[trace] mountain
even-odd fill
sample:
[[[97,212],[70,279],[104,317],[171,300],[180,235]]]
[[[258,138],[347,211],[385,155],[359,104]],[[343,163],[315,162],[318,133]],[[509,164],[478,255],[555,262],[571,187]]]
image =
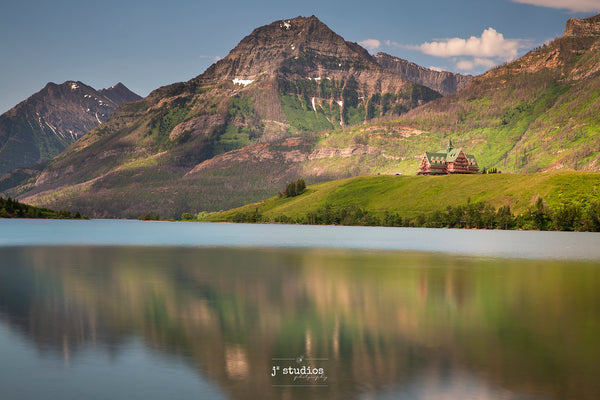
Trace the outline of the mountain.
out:
[[[123,83],[120,82],[115,85],[109,88],[99,90],[98,93],[102,95],[112,102],[118,106],[119,105],[125,103],[133,102],[141,99],[142,97],[129,90]]]
[[[224,58],[193,80],[160,88],[141,101],[120,106],[114,116],[71,146],[39,172],[30,172],[31,179],[5,193],[26,202],[47,207],[77,210],[94,217],[137,217],[148,212],[159,212],[162,217],[179,217],[182,212],[217,211],[264,199],[284,189],[287,183],[303,176],[308,184],[366,174],[416,173],[422,153],[443,146],[449,139],[475,156],[481,168],[497,168],[504,172],[534,172],[558,169],[600,170],[600,52],[599,17],[568,20],[565,35],[517,59],[475,78],[459,91],[442,98],[433,90],[417,85],[382,67],[360,46],[345,41],[314,17],[275,22],[255,30]]]
[[[470,153],[476,154],[480,165],[513,172],[535,172],[562,169],[587,170],[600,171],[600,28],[600,15],[585,19],[571,19],[567,22],[563,36],[535,49],[519,59],[493,69],[474,79],[462,90],[408,113],[404,122],[418,127],[426,133],[412,143],[416,151],[425,152],[424,143],[434,149],[449,137],[468,148]]]
[[[108,118],[121,103],[139,100],[139,96],[130,91],[121,83],[110,88],[98,91],[80,82],[68,81],[62,84],[49,83],[40,91],[0,116],[0,175],[15,168],[30,166],[53,158],[69,145]]]
[[[384,68],[393,72],[412,82],[420,84],[438,92],[444,96],[455,92],[463,87],[474,78],[472,75],[464,75],[445,71],[441,71],[425,68],[409,61],[380,52],[375,55],[376,62]]]
[[[398,115],[439,96],[439,94],[421,85],[416,85],[379,66],[376,59],[356,43],[348,42],[335,33],[319,20],[314,16],[280,21],[258,28],[245,38],[222,60],[212,66],[202,75],[191,81],[195,86],[217,85],[225,81],[231,82],[238,87],[250,86],[244,95],[236,97],[250,97],[256,118],[260,121],[257,127],[261,135],[271,136],[278,133],[290,133],[338,128],[345,125],[359,124],[384,115]]]
[[[295,177],[294,151],[303,152],[312,146],[314,132],[358,126],[380,117],[395,117],[442,95],[426,87],[413,83],[380,66],[374,57],[356,43],[346,41],[314,16],[278,21],[256,29],[246,37],[223,59],[192,80],[159,88],[143,100],[122,105],[110,119],[75,143],[26,184],[11,192],[35,203],[73,205],[89,215],[137,217],[142,210],[160,211],[161,215],[175,216],[194,208],[216,209],[231,207],[269,196],[289,177]],[[235,173],[210,170],[209,165],[218,165],[227,154],[250,145],[262,151],[269,159],[257,169]],[[270,171],[262,177],[242,178],[266,169]],[[296,134],[298,138],[291,147],[286,145],[288,139]],[[290,149],[291,155],[277,149]]]

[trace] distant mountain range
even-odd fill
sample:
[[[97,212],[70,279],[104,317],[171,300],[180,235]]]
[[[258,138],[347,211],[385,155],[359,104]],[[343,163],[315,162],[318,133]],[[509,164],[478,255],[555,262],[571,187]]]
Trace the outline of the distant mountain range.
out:
[[[471,75],[464,75],[445,71],[441,71],[429,69],[403,59],[380,52],[375,55],[376,62],[384,68],[395,73],[412,82],[423,85],[438,92],[444,96],[455,92],[463,87],[475,77]]]
[[[94,217],[136,217],[151,211],[166,217],[178,217],[183,212],[226,209],[270,197],[292,180],[302,177],[309,183],[364,174],[415,173],[422,153],[439,148],[450,138],[476,156],[480,167],[496,167],[505,172],[530,172],[563,168],[600,170],[600,48],[599,17],[569,20],[563,37],[476,78],[428,70],[384,54],[372,56],[356,43],[346,42],[315,17],[300,17],[257,28],[225,57],[195,79],[154,90],[146,99],[120,106],[112,117],[68,148],[44,168],[20,173],[21,184],[4,192],[36,205],[75,209]],[[15,185],[0,179],[0,188]],[[443,97],[432,87],[445,93],[455,92]]]
[[[43,89],[0,116],[0,175],[15,168],[30,166],[50,159],[56,156],[69,145],[108,118],[120,104],[141,99],[141,97],[132,92],[121,83],[107,89],[97,90],[80,82],[68,81],[62,84],[48,83]]]

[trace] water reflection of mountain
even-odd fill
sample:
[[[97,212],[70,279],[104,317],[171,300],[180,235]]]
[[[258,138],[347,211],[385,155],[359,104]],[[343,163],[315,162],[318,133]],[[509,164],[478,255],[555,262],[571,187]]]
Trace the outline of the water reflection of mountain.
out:
[[[455,396],[486,398],[597,398],[600,392],[596,377],[600,371],[600,315],[600,275],[597,265],[567,265],[556,262],[489,260],[415,253],[330,252],[301,250],[280,250],[160,248],[25,248],[3,249],[0,270],[0,316],[42,348],[75,354],[80,348],[94,344],[115,352],[132,335],[141,337],[147,346],[184,358],[235,398],[357,398],[377,393],[391,396],[422,390],[450,392]],[[326,370],[328,387],[297,388],[272,386],[287,381],[269,376],[275,358],[300,356],[329,359],[318,364]]]

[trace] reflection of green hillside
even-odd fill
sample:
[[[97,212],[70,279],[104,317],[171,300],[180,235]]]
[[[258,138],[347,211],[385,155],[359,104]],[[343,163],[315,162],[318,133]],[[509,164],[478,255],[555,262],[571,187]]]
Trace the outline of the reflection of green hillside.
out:
[[[38,342],[51,342],[54,337],[60,349],[66,334],[74,347],[87,341],[119,342],[132,334],[141,336],[148,345],[189,358],[201,372],[217,382],[234,398],[350,398],[370,388],[400,386],[418,374],[455,368],[468,370],[491,385],[517,392],[542,393],[552,398],[593,399],[600,393],[596,377],[600,371],[600,316],[597,311],[600,300],[600,272],[598,265],[537,261],[494,260],[419,253],[353,252],[349,253],[296,250],[97,248],[26,248],[1,251],[8,263],[0,266],[0,309],[13,321],[30,321],[23,329]],[[294,357],[300,355],[330,358],[325,365],[330,387],[300,391],[273,387],[269,374],[273,357]]]

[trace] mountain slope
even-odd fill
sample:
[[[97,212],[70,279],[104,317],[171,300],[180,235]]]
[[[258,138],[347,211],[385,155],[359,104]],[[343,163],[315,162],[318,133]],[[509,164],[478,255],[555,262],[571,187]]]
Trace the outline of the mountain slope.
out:
[[[480,165],[499,168],[504,171],[533,172],[560,169],[600,170],[600,99],[600,16],[584,19],[572,19],[567,22],[564,35],[512,62],[498,67],[471,81],[464,89],[409,113],[404,122],[418,126],[427,132],[426,137],[438,146],[447,137],[457,139],[473,153],[478,155]]]
[[[110,88],[98,91],[80,82],[68,81],[60,85],[49,83],[40,91],[0,116],[0,175],[15,168],[30,166],[53,158],[69,145],[108,118],[121,103],[139,100],[139,96],[130,91],[121,83]]]
[[[398,115],[440,95],[419,85],[415,85],[378,65],[376,60],[364,49],[355,43],[347,42],[314,16],[280,21],[258,28],[245,38],[222,60],[212,66],[203,74],[190,82],[197,85],[207,85],[230,81],[244,88],[254,106],[255,117],[262,120],[264,134],[310,131],[338,128],[350,124],[358,124],[383,115]],[[286,124],[273,126],[272,121]]]
[[[272,158],[281,170],[265,179],[252,179],[252,190],[234,174],[218,178],[193,171],[200,164],[215,157],[249,145],[278,147],[291,135],[306,137],[299,146],[304,150],[312,144],[309,133],[361,124],[382,116],[397,116],[441,95],[426,87],[412,83],[383,68],[359,45],[346,41],[313,16],[280,21],[258,28],[245,38],[225,57],[196,78],[157,89],[143,100],[121,106],[113,117],[74,144],[25,185],[11,192],[39,204],[77,204],[82,211],[94,215],[94,208],[104,210],[95,215],[110,216],[138,216],[142,209],[161,209],[161,215],[177,215],[179,208],[196,208],[200,199],[193,199],[193,192],[209,198],[210,208],[240,205],[270,195],[287,177],[287,165],[294,162],[275,151]],[[259,167],[248,173],[256,174],[263,169]],[[168,201],[159,193],[170,193]],[[221,182],[216,188],[210,182]]]
[[[453,93],[462,88],[475,77],[446,71],[438,71],[422,67],[416,64],[400,58],[389,55],[385,53],[380,52],[375,55],[376,61],[384,68],[393,72],[412,82],[425,86],[440,93],[445,96]]]

